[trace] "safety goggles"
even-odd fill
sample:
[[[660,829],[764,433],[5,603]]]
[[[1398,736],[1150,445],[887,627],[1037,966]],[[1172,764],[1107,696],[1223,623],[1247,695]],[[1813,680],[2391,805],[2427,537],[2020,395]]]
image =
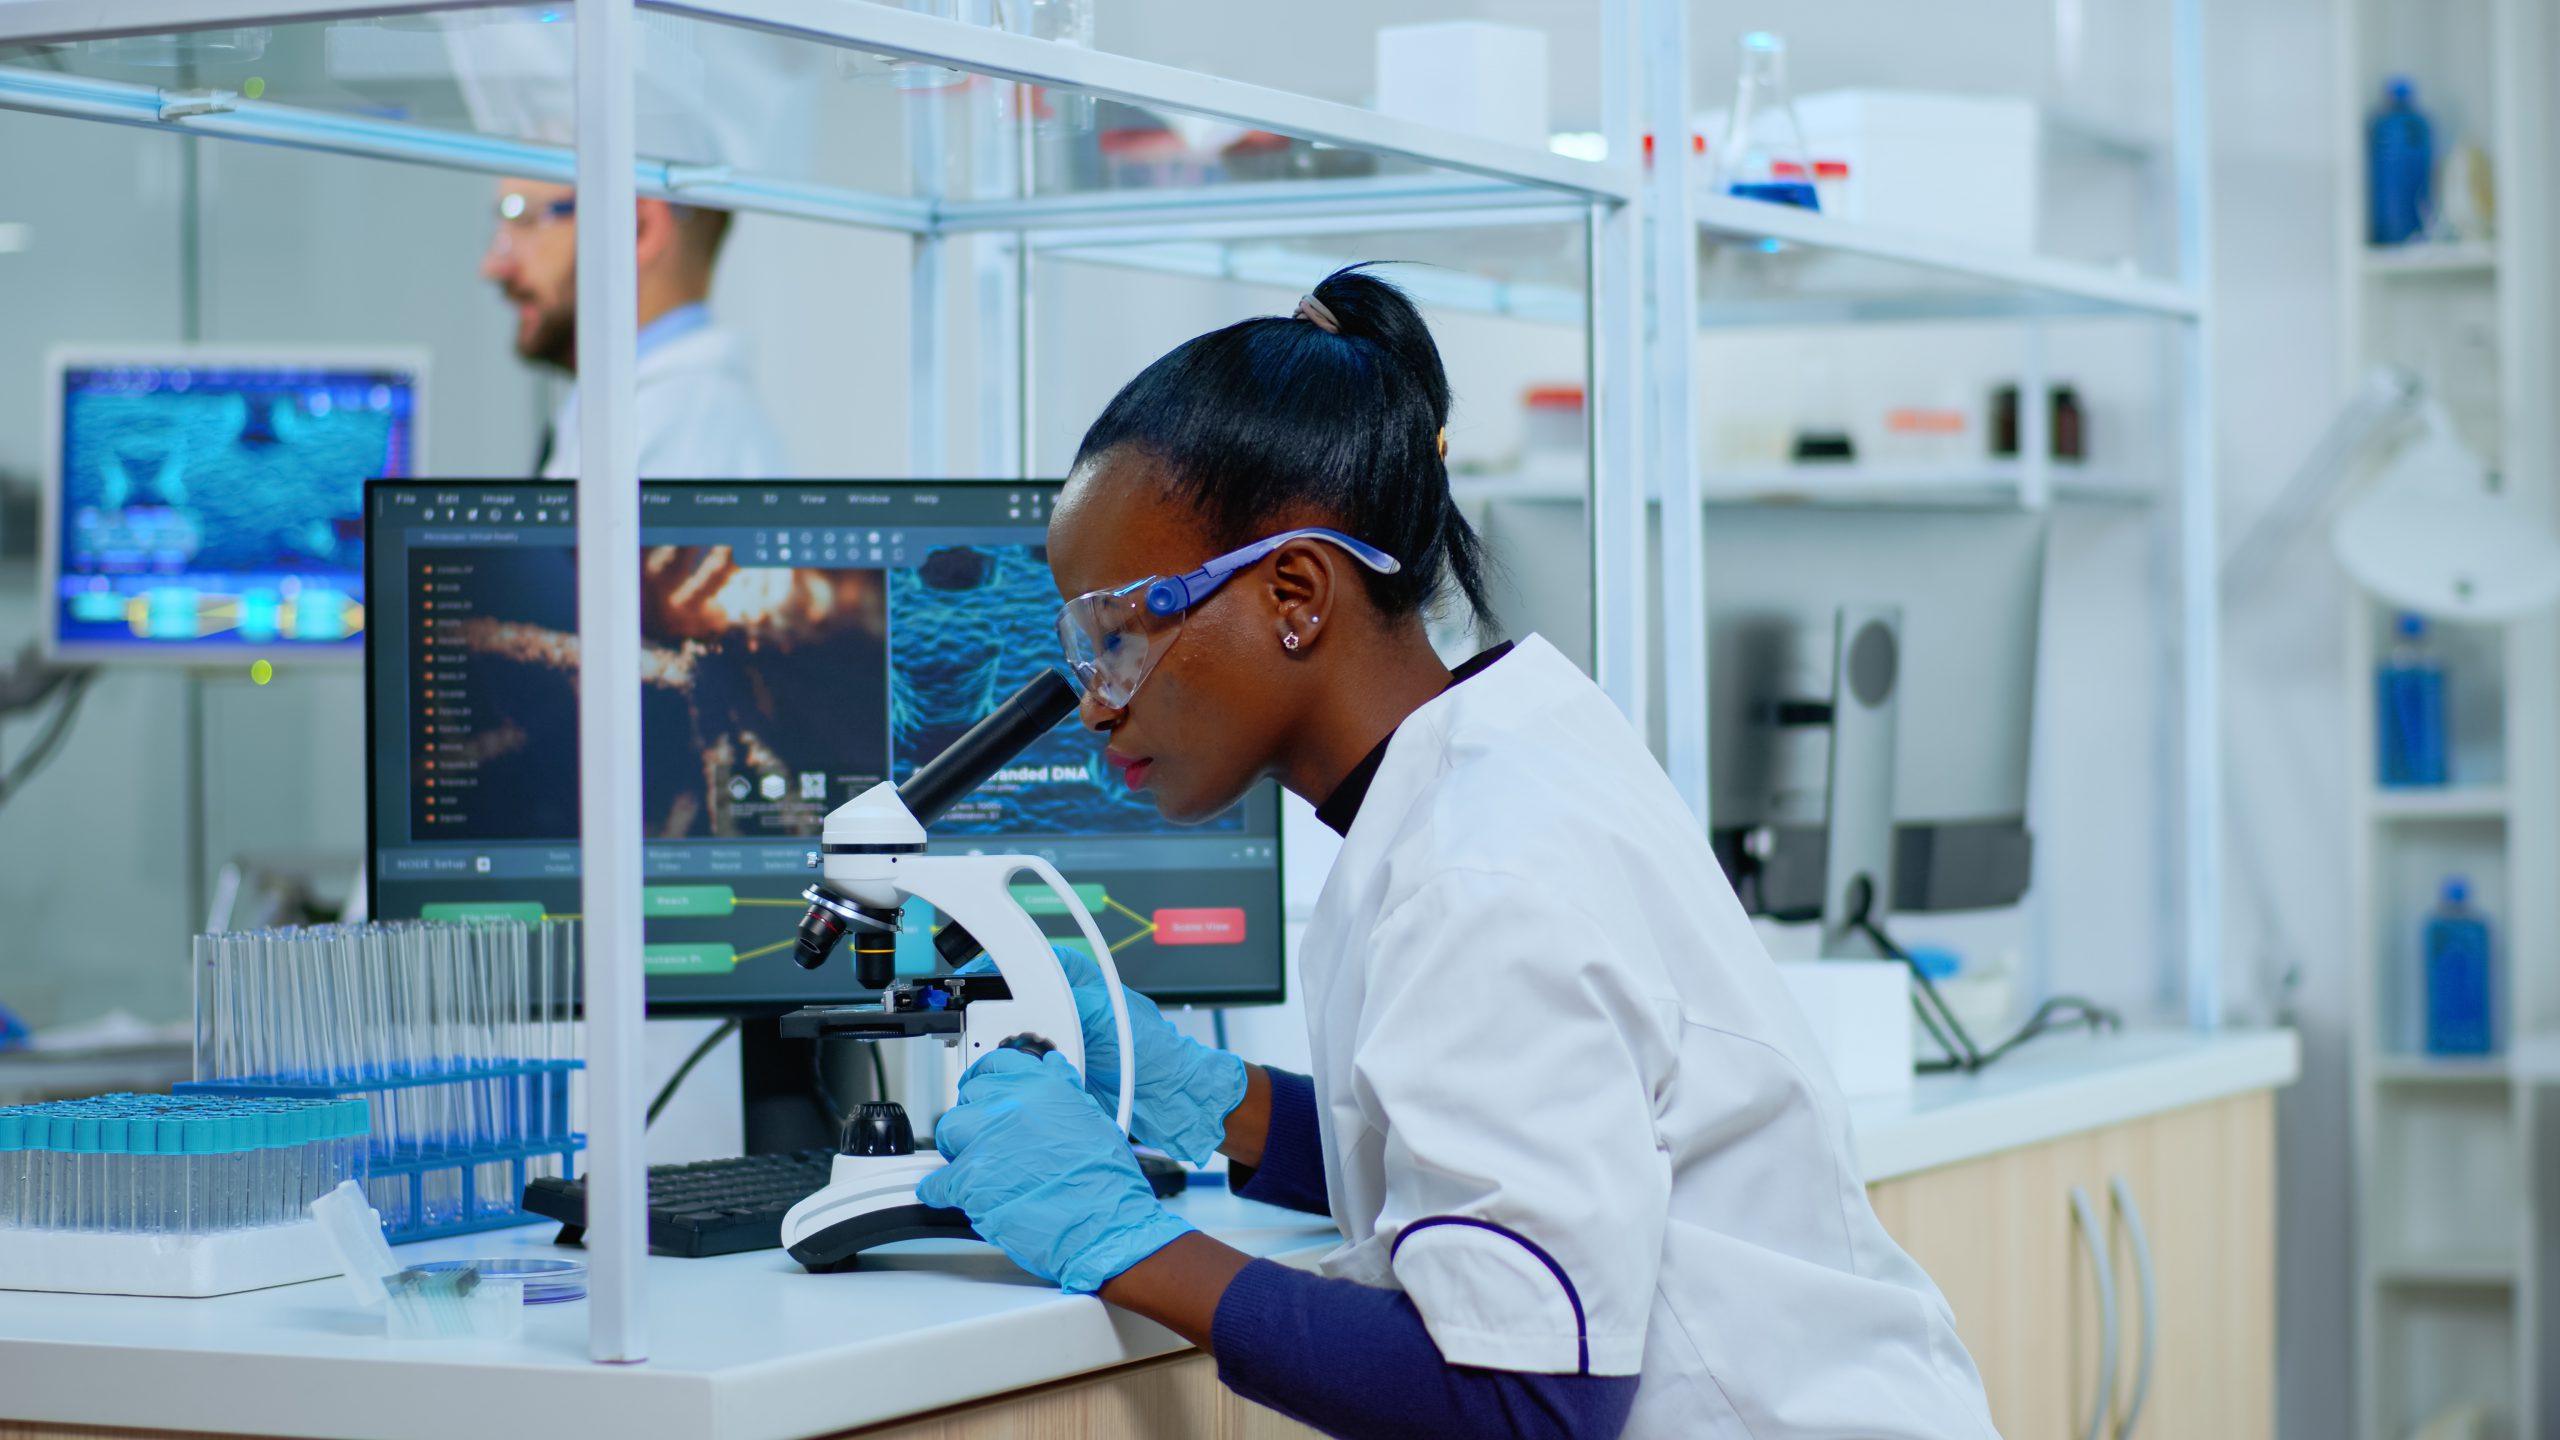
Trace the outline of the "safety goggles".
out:
[[[1319,539],[1338,546],[1378,574],[1395,574],[1402,568],[1397,560],[1367,543],[1328,528],[1300,528],[1276,534],[1227,553],[1179,576],[1148,576],[1117,588],[1086,593],[1062,605],[1056,625],[1068,665],[1087,692],[1114,708],[1123,708],[1178,636],[1185,616],[1234,575],[1294,540]]]
[[[496,208],[496,222],[490,248],[501,254],[512,252],[538,229],[573,218],[576,212],[575,196],[560,197],[545,201],[537,200],[519,191],[507,191],[500,196]]]

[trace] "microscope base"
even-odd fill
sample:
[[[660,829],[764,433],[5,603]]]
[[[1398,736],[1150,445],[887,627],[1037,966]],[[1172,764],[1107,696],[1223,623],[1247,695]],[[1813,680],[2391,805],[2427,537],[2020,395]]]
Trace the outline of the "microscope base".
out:
[[[888,1156],[837,1156],[829,1185],[796,1205],[782,1222],[781,1239],[787,1252],[808,1270],[823,1273],[853,1268],[863,1250],[912,1239],[979,1239],[963,1211],[924,1205],[916,1199],[915,1186],[946,1163],[938,1154]]]

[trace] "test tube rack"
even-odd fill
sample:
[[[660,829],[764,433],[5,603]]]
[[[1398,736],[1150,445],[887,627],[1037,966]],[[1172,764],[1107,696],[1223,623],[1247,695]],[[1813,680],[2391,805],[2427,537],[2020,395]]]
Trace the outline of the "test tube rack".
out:
[[[306,1212],[311,1201],[346,1180],[364,1180],[369,1122],[365,1100],[351,1097],[115,1095],[0,1109],[0,1288],[202,1297],[337,1274],[336,1257]]]
[[[343,925],[202,936],[195,941],[196,1079],[175,1088],[191,1095],[366,1100],[369,1114],[367,1198],[394,1244],[523,1223],[520,1196],[534,1177],[573,1178],[586,1140],[573,1128],[574,998],[577,993],[577,929],[573,921],[508,919]]]

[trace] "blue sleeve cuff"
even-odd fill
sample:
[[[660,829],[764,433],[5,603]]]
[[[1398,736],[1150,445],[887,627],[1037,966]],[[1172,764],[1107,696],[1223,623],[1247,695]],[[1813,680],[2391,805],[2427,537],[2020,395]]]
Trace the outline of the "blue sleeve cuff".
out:
[[[1418,1434],[1534,1437],[1538,1440],[1612,1440],[1624,1429],[1639,1383],[1638,1376],[1545,1375],[1456,1366],[1444,1361],[1410,1298],[1401,1293],[1294,1270],[1267,1260],[1254,1260],[1234,1276],[1214,1313],[1211,1340],[1222,1381],[1241,1396],[1343,1440],[1396,1440]]]
[[[1266,1066],[1271,1111],[1261,1163],[1257,1166],[1230,1165],[1229,1188],[1240,1197],[1306,1213],[1329,1214],[1320,1133],[1310,1077]]]

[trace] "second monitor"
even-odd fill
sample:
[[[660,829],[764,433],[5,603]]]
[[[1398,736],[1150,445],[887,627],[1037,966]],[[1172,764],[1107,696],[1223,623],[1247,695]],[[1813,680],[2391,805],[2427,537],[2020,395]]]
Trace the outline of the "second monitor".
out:
[[[651,1010],[772,1013],[805,1003],[863,998],[846,960],[804,973],[790,955],[822,821],[832,808],[881,780],[903,780],[1056,656],[1056,595],[1044,553],[1052,483],[873,481],[775,484],[646,483],[642,498],[644,895]],[[525,482],[375,484],[368,495],[370,790],[374,908],[382,916],[575,913],[579,902],[574,488]],[[1214,1003],[1272,1002],[1283,988],[1278,792],[1267,783],[1212,823],[1176,828],[1107,772],[1097,738],[1070,725],[1050,734],[935,826],[935,846],[1037,853],[1060,867],[1098,919],[1130,984],[1161,999]],[[930,973],[930,938],[921,924],[901,942],[900,973]],[[1064,915],[1041,917],[1061,942],[1074,934]]]

